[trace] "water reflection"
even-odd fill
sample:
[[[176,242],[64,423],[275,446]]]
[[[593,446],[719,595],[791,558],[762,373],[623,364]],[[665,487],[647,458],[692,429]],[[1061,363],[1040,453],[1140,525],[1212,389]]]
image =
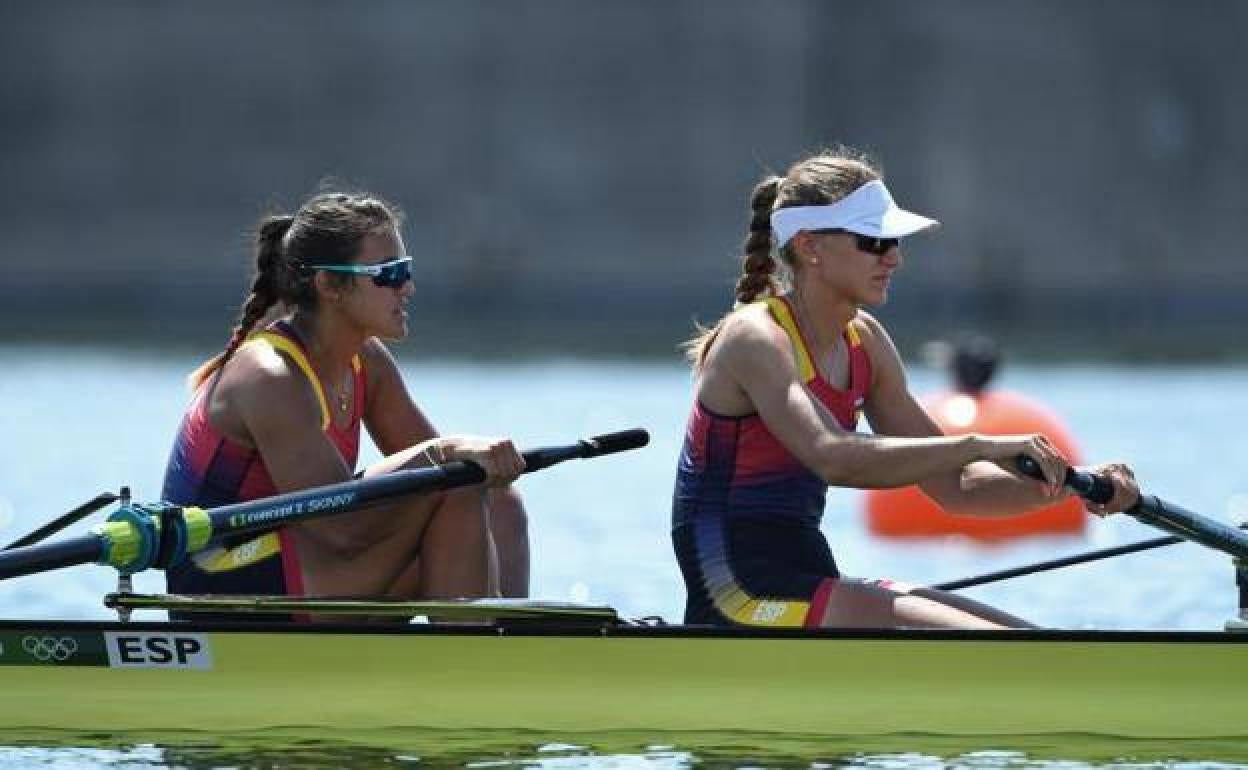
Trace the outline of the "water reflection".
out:
[[[544,739],[525,734],[484,731],[413,731],[355,735],[351,740],[317,739],[276,732],[241,736],[204,737],[147,743],[126,743],[99,736],[82,736],[64,745],[47,736],[41,745],[0,745],[0,768],[95,768],[215,770],[319,770],[331,768],[530,768],[541,770],[847,770],[1081,770],[1085,768],[1193,770],[1246,770],[1239,741],[1143,741],[1094,736],[945,737],[941,736],[845,737],[741,735],[672,735],[673,742],[637,742],[633,735],[605,735],[575,742]]]

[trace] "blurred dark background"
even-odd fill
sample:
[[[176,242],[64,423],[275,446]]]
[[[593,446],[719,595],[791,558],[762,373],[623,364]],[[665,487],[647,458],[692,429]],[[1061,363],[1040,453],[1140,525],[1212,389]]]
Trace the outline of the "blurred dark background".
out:
[[[380,193],[407,211],[406,244],[420,265],[412,349],[466,354],[607,352],[671,356],[696,319],[711,321],[729,307],[753,182],[823,146],[846,143],[877,156],[900,203],[943,220],[944,230],[912,240],[884,317],[906,353],[928,337],[974,327],[1031,356],[1234,357],[1248,351],[1239,331],[1248,317],[1248,224],[1247,2],[1110,0],[633,1],[570,0],[421,2],[0,2],[0,229],[0,340],[182,340],[209,349],[224,342],[250,276],[249,230],[263,213],[292,208],[327,181]]]

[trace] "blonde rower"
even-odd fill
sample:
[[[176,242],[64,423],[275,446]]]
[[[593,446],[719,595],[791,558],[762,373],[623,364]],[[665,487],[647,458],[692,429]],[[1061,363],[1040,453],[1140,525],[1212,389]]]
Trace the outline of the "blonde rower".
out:
[[[1026,625],[1021,619],[958,596],[882,580],[842,577],[820,528],[827,486],[882,488],[918,484],[943,506],[964,514],[995,516],[1024,511],[1061,498],[1066,461],[1042,435],[945,437],[910,393],[902,363],[883,325],[863,308],[882,304],[903,261],[899,239],[937,226],[935,221],[898,208],[875,167],[849,151],[814,156],[760,182],[753,192],[742,274],[736,289],[737,308],[689,344],[695,371],[695,398],[680,459],[673,504],[672,537],[687,589],[686,622],[746,626],[937,627],[996,628]],[[1113,479],[1116,497],[1097,513],[1123,510],[1139,497],[1132,475],[1124,465],[1110,464],[1092,469]],[[1031,456],[1044,471],[1045,483],[1022,478],[1013,473],[1018,455]],[[856,432],[860,415],[865,415],[875,435]],[[776,279],[781,263],[790,279],[787,288]]]

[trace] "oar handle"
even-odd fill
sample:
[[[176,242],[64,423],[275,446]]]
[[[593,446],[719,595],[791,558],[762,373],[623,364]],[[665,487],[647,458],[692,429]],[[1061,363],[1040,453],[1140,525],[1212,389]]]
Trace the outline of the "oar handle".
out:
[[[1239,530],[1152,495],[1141,494],[1138,501],[1124,512],[1145,523],[1188,540],[1219,550],[1241,559],[1248,559],[1248,535]],[[1113,483],[1107,478],[1068,467],[1065,484],[1083,498],[1095,503],[1107,503],[1113,498]],[[1043,480],[1043,475],[1038,464],[1028,456],[1020,455],[1015,464],[1024,475]]]
[[[568,459],[587,459],[643,447],[649,443],[649,433],[639,428],[610,433],[581,440],[570,446],[532,449],[522,453],[526,464],[524,472],[527,473],[545,468]]]
[[[1112,498],[1114,491],[1112,482],[1107,478],[1068,467],[1064,482],[1065,486],[1069,487],[1081,497],[1091,502],[1102,504],[1109,502]],[[1032,457],[1025,455],[1019,455],[1016,461],[1016,465],[1021,473],[1029,477],[1042,481],[1046,479],[1039,465]]]

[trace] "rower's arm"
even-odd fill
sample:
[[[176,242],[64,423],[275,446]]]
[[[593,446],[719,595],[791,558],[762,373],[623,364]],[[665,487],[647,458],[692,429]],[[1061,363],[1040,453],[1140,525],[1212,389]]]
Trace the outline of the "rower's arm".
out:
[[[363,476],[372,476],[400,469],[428,466],[430,459],[445,460],[452,458],[457,436],[442,437],[410,395],[394,357],[382,342],[374,338],[365,343],[362,355],[368,385],[364,422],[374,442],[385,457],[363,470]],[[489,487],[486,492],[491,518],[492,534],[507,553],[527,554],[514,565],[505,565],[501,575],[504,595],[520,595],[528,592],[527,558],[528,546],[527,514],[519,492],[512,484],[505,487]],[[439,447],[426,452],[433,442],[438,442]]]
[[[382,342],[374,338],[366,342],[361,355],[367,379],[367,399],[364,411],[363,420],[374,442],[383,455],[391,456],[413,445],[422,444],[438,436],[437,430],[412,398],[403,381],[395,359]]]
[[[1047,495],[1043,484],[1014,476],[991,462],[971,462],[920,479],[919,483],[924,492],[945,509],[960,514],[985,516],[1014,514],[1054,502],[1054,498]],[[874,431],[881,434],[903,437],[927,437],[943,435],[940,428],[910,392],[899,354],[884,328],[866,313],[861,313],[862,339],[871,358],[873,375],[872,386],[865,405],[865,413]]]
[[[730,377],[742,390],[774,436],[805,465],[831,485],[860,488],[887,488],[903,486],[943,473],[952,473],[979,457],[980,444],[975,437],[944,437],[937,431],[925,437],[891,437],[866,435],[844,431],[834,417],[801,382],[788,338],[780,328],[764,317],[741,314],[726,324],[717,341],[711,376]]]

